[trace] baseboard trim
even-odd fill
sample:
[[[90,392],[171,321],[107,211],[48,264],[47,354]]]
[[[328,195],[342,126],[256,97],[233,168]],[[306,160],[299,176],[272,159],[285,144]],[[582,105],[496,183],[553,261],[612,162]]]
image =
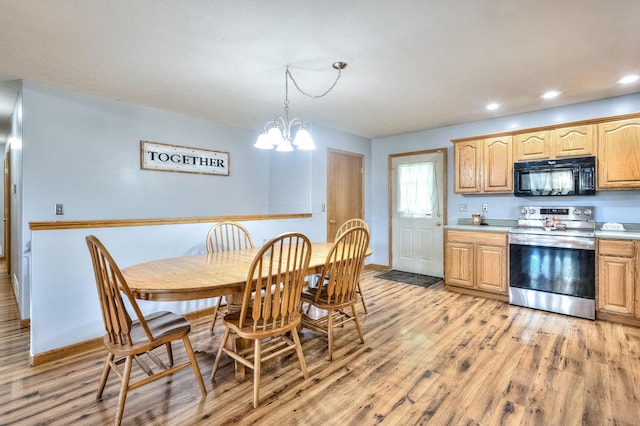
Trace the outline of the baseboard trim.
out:
[[[509,298],[508,294],[501,294],[488,292],[479,290],[464,288],[445,283],[447,289],[453,292],[465,294],[475,296],[502,301],[507,303],[509,302]]]
[[[66,346],[49,351],[33,355],[30,356],[29,365],[33,367],[56,361],[62,360],[62,359],[80,354],[84,354],[91,351],[96,350],[103,347],[103,337],[93,339]]]
[[[366,270],[370,270],[387,271],[391,270],[391,268],[389,266],[377,264],[367,264],[364,269]]]
[[[104,348],[103,347],[103,337],[96,338],[80,342],[70,345],[30,356],[28,364],[32,367],[42,365],[50,362],[57,361],[73,356]],[[204,309],[184,314],[183,315],[190,323],[197,324],[212,318],[214,308],[210,307]]]
[[[596,320],[603,320],[611,322],[616,323],[638,327],[640,327],[640,319],[620,314],[598,311],[596,309]]]

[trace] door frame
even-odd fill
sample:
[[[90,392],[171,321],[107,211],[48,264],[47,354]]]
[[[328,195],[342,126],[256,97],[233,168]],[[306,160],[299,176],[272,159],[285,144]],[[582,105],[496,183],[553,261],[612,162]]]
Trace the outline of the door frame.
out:
[[[442,228],[444,233],[444,228],[447,224],[447,210],[448,188],[447,174],[448,168],[448,152],[447,148],[437,148],[433,149],[407,152],[405,153],[389,154],[388,159],[388,222],[389,226],[388,233],[388,265],[390,269],[393,264],[393,249],[392,251],[393,243],[392,210],[393,209],[392,200],[393,195],[392,172],[393,174],[392,163],[394,158],[421,155],[425,154],[442,153],[443,155],[443,165],[442,169],[443,173],[443,192],[442,197],[443,207],[442,211],[443,215],[442,220]]]

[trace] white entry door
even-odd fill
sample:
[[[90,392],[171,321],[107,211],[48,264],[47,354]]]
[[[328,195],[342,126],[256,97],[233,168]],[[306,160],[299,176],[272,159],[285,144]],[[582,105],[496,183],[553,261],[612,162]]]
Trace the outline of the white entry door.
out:
[[[444,194],[444,169],[446,165],[446,155],[444,150],[392,157],[392,219],[392,269],[402,271],[434,276],[443,278],[443,234]]]

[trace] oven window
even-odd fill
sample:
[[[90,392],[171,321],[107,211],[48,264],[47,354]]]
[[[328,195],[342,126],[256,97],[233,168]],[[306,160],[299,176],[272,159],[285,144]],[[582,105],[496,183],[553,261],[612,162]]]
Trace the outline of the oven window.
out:
[[[561,294],[591,299],[595,299],[595,251],[576,249],[533,246],[510,244],[510,286],[553,293]]]

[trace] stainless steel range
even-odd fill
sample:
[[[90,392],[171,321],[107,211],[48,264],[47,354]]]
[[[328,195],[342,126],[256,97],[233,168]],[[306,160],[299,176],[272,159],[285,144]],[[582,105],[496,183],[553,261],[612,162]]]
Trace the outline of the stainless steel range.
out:
[[[521,206],[517,228],[513,228],[509,233],[509,300],[511,304],[565,314],[595,320],[595,215],[593,206],[553,207]]]

